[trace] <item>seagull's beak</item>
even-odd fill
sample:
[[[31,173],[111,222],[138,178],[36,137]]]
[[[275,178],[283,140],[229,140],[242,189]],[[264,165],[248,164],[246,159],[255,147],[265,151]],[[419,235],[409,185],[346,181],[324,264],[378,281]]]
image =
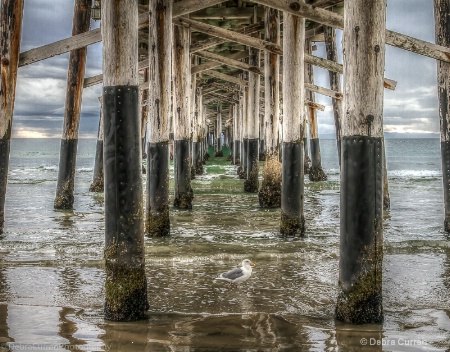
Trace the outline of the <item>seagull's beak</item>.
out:
[[[255,266],[255,263],[254,262],[250,262],[250,266],[253,267]]]

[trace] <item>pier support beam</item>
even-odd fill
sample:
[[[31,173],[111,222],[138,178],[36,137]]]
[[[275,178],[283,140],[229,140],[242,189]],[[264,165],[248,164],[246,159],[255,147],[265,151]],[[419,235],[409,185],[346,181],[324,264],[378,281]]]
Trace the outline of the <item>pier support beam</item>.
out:
[[[265,51],[264,65],[265,73],[265,108],[264,112],[265,148],[266,161],[262,173],[263,178],[259,194],[259,202],[260,206],[269,208],[281,206],[281,164],[279,160],[278,135],[279,133],[278,128],[280,109],[279,105],[280,97],[279,83],[280,69],[280,60],[278,55]],[[279,11],[271,8],[266,8],[265,13],[266,35],[265,40],[280,45],[280,16]]]
[[[100,104],[100,115],[96,148],[95,160],[94,164],[93,181],[89,190],[92,192],[104,192],[104,183],[103,160],[103,142],[104,138],[103,127],[103,101],[102,97],[99,98]]]
[[[248,112],[248,107],[247,103],[248,97],[248,86],[243,87],[243,92],[241,100],[241,134],[242,138],[241,143],[241,152],[240,165],[238,168],[237,172],[240,179],[245,179],[247,172],[247,160],[248,138],[247,126]]]
[[[384,170],[383,135],[383,79],[385,55],[386,0],[367,2],[359,0],[345,2],[344,57],[344,81],[345,111],[342,122],[341,178],[340,203],[340,242],[339,291],[336,309],[336,318],[344,322],[356,324],[383,322],[382,295],[383,221],[383,174]]]
[[[83,87],[85,72],[87,47],[70,51],[70,53],[64,119],[63,133],[61,141],[59,167],[56,194],[54,204],[54,209],[72,209],[74,201],[74,183],[76,167],[76,159],[78,135]],[[93,0],[75,0],[72,36],[89,31],[90,25],[90,11]]]
[[[4,212],[9,164],[10,145],[16,86],[19,59],[24,0],[2,0],[0,12],[0,25],[1,29],[0,36],[0,68],[1,66],[0,75],[1,80],[0,91],[0,192],[0,234],[3,233],[4,225]]]
[[[441,61],[437,61],[438,96],[439,102],[440,131],[441,141],[442,172],[443,176],[444,204],[445,211],[444,214],[444,228],[446,232],[450,232],[450,96],[450,64]],[[436,44],[448,47],[450,46],[450,20],[449,16],[450,10],[450,5],[448,1],[444,0],[435,0],[434,3],[435,28]]]
[[[223,157],[222,142],[222,109],[220,105],[218,108],[216,119],[215,143],[216,148],[215,153],[215,157]]]
[[[305,19],[283,12],[283,19],[283,101],[283,120],[282,179],[281,212],[280,233],[287,236],[303,235],[305,230],[305,223],[303,210],[304,198],[304,153],[303,148],[304,128],[304,102],[305,98],[304,79],[304,45]]]
[[[174,110],[174,187],[175,191],[174,206],[181,209],[192,209],[192,204],[193,194],[191,186],[191,162],[190,147],[191,143],[190,132],[190,95],[191,89],[190,56],[189,52],[190,46],[190,29],[185,27],[174,26],[173,49],[172,60],[173,58],[173,70],[174,92],[173,96]]]
[[[321,163],[320,142],[318,133],[318,129],[317,112],[313,107],[309,106],[308,108],[309,126],[310,139],[311,159],[311,168],[309,174],[309,179],[314,182],[319,181],[323,181],[327,180],[327,176],[323,170]],[[314,84],[314,78],[313,65],[310,64],[306,64],[305,82],[307,83]],[[306,98],[313,103],[315,103],[315,93],[308,90],[306,93]],[[311,56],[312,52],[311,43],[308,39],[306,42],[306,50]]]
[[[233,105],[233,155],[232,164],[235,165],[239,165],[240,163],[240,151],[241,147],[240,140],[240,122],[241,118],[240,113],[240,105],[241,104],[237,103]]]
[[[104,82],[103,93],[104,142],[105,210],[105,293],[106,299],[104,311],[105,319],[116,321],[131,321],[143,318],[148,307],[144,257],[143,202],[141,171],[141,138],[140,134],[141,124],[139,112],[139,88],[137,59],[138,55],[138,8],[136,0],[112,0],[102,3],[102,25]],[[118,38],[127,38],[127,40],[118,40]]]
[[[248,72],[249,77],[248,98],[248,114],[247,123],[248,135],[246,161],[247,167],[246,180],[244,184],[244,192],[257,193],[259,188],[259,179],[258,181],[259,167],[258,163],[259,161],[259,127],[260,81],[260,75],[253,72]],[[260,66],[260,50],[253,48],[249,48],[249,63],[251,66],[258,67]]]
[[[171,52],[173,45],[172,20],[172,0],[149,1],[149,74],[148,115],[147,134],[148,138],[147,153],[146,212],[145,232],[146,236],[166,236],[170,234],[169,204],[169,143],[172,88],[171,88],[172,72]]]
[[[342,99],[332,98],[333,113],[334,117],[336,139],[338,155],[339,166],[341,166],[341,123],[343,114]],[[327,58],[329,60],[337,63],[338,59],[336,37],[336,30],[332,27],[324,26],[324,34]],[[341,83],[340,74],[336,72],[330,70],[329,73],[330,89],[337,92],[341,92]]]
[[[195,93],[195,102],[194,121],[193,125],[195,128],[193,135],[193,166],[195,169],[195,175],[202,175],[204,171],[203,166],[202,155],[203,157],[202,149],[203,151],[202,140],[203,142],[202,133],[203,106],[203,102],[202,87],[197,87]]]

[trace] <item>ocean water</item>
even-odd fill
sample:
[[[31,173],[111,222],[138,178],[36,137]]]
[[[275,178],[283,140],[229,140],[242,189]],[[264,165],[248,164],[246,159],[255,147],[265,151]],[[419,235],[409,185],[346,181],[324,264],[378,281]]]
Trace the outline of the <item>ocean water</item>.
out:
[[[279,209],[260,209],[256,195],[243,193],[243,181],[236,177],[236,168],[222,158],[211,158],[205,167],[205,174],[193,180],[194,198],[192,211],[171,210],[172,236],[164,239],[149,238],[145,240],[150,313],[148,320],[131,323],[112,323],[103,320],[104,283],[103,247],[104,241],[103,194],[90,193],[96,140],[79,140],[74,211],[53,211],[59,156],[59,139],[13,139],[6,205],[5,231],[0,240],[0,350],[157,351],[450,351],[450,238],[443,230],[443,202],[439,139],[398,139],[386,141],[391,208],[384,216],[385,253],[383,267],[383,293],[385,321],[382,325],[354,326],[335,322],[333,314],[336,300],[339,256],[339,170],[334,140],[321,140],[322,160],[329,181],[315,183],[305,180],[305,212],[307,231],[305,238],[285,239],[278,235]],[[252,278],[235,289],[213,279],[217,274],[237,265],[247,257],[256,262]]]

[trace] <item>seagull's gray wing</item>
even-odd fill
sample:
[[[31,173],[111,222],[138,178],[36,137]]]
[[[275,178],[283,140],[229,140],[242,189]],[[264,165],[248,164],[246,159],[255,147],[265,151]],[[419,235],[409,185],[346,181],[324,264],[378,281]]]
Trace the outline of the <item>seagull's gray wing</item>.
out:
[[[234,280],[244,275],[244,274],[241,268],[236,268],[232,270],[221,274],[221,277],[226,278],[232,280]]]

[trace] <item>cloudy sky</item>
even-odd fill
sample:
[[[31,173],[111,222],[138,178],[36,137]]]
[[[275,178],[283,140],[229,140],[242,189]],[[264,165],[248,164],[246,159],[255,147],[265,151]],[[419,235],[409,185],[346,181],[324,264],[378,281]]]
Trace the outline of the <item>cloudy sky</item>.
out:
[[[436,64],[434,60],[391,47],[387,45],[385,77],[398,81],[396,91],[385,90],[384,120],[385,132],[438,133],[439,125],[436,79]],[[13,132],[13,137],[61,137],[69,54],[65,54],[20,68],[18,77]],[[71,33],[74,0],[25,0],[24,19],[21,52],[26,50],[69,37]],[[388,0],[387,17],[387,28],[408,35],[434,43],[433,0]],[[84,90],[80,127],[80,137],[96,137],[100,105],[97,97],[101,95],[101,84]],[[327,106],[326,112],[318,112],[320,134],[334,134],[334,126],[330,98],[316,95],[317,102]],[[101,43],[89,46],[88,51],[86,77],[101,73]],[[315,68],[315,78],[318,85],[329,87],[328,74],[321,69]],[[318,50],[313,54],[326,57],[323,44],[318,44]],[[98,28],[99,22],[92,21],[91,28]]]

